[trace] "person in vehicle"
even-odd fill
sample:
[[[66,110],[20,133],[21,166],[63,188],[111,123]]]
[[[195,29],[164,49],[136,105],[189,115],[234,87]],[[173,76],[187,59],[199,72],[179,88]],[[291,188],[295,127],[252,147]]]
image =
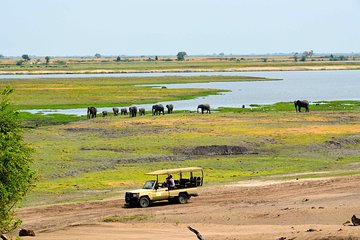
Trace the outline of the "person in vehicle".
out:
[[[172,175],[170,175],[166,178],[167,182],[167,185],[169,190],[172,189],[176,188],[175,187],[175,182],[173,178],[172,179]]]

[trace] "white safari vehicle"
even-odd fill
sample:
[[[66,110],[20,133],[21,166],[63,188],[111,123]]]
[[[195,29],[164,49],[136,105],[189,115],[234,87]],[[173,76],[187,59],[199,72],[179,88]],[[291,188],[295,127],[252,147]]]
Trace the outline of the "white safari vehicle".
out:
[[[147,180],[144,185],[142,189],[133,190],[125,193],[125,201],[127,205],[134,206],[139,206],[144,208],[149,206],[152,202],[166,200],[170,202],[177,202],[181,204],[187,203],[191,196],[198,196],[197,187],[203,186],[203,169],[199,167],[191,167],[187,168],[183,168],[160,170],[148,173],[152,178],[151,180]],[[168,187],[165,181],[171,174],[175,183],[175,188],[170,188]]]

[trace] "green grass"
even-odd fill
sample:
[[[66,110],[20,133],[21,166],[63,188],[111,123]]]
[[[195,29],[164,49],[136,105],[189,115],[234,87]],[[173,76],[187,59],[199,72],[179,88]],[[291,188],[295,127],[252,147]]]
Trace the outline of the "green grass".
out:
[[[339,100],[335,101],[320,101],[312,103],[309,106],[310,111],[343,111],[356,110],[360,110],[360,101],[352,100]],[[250,108],[234,108],[222,107],[217,110],[223,112],[249,112],[284,111],[295,111],[294,102],[281,102],[279,103],[271,104],[269,105],[251,104]],[[305,111],[305,109],[303,108],[300,110]]]
[[[308,113],[296,113],[292,111],[222,112],[206,115],[191,113],[179,113],[157,117],[147,116],[139,118],[113,117],[71,123],[64,125],[39,127],[39,128],[27,130],[26,139],[36,151],[34,155],[35,161],[33,166],[38,172],[38,180],[26,203],[28,205],[48,203],[101,199],[117,195],[120,190],[140,187],[148,177],[144,173],[160,169],[194,166],[199,166],[205,168],[205,184],[227,183],[256,178],[292,178],[287,174],[306,173],[303,177],[336,176],[358,174],[360,170],[360,155],[358,150],[360,146],[360,111],[312,111]],[[183,154],[183,150],[201,146],[211,146],[213,145],[242,146],[257,154],[233,155],[198,156],[191,154]],[[330,145],[335,141],[341,145]],[[313,172],[327,172],[324,174],[317,174]]]
[[[84,120],[84,117],[74,116],[76,115],[55,114],[43,115],[45,114],[33,114],[26,112],[21,112],[20,111],[19,116],[22,122],[22,125],[26,128],[34,128],[43,126],[56,125],[64,124],[82,120]]]
[[[0,79],[0,88],[7,86],[14,88],[13,101],[16,106],[20,109],[45,109],[81,108],[93,105],[98,107],[125,106],[136,104],[152,103],[162,101],[169,101],[191,99],[197,97],[217,94],[227,90],[213,89],[194,89],[184,88],[178,89],[156,88],[138,85],[150,84],[185,83],[218,81],[216,82],[241,81],[257,81],[270,80],[265,78],[234,76],[235,77],[219,76],[202,76],[198,77],[148,77],[98,78],[78,78],[74,79],[70,78],[61,79]]]

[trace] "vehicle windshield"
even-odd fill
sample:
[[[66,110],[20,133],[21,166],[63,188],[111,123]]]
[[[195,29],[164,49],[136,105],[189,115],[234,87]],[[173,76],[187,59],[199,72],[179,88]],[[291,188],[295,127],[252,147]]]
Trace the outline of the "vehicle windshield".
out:
[[[148,180],[150,181],[146,181],[143,187],[143,189],[153,189],[154,186],[156,182],[155,180]]]

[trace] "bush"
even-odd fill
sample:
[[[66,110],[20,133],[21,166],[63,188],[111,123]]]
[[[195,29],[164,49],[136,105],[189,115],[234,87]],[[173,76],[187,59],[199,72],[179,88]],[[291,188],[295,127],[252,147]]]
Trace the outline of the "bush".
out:
[[[19,201],[21,201],[30,188],[34,174],[30,167],[32,161],[31,154],[32,150],[23,142],[22,131],[18,114],[14,109],[10,107],[9,95],[14,91],[9,88],[5,88],[0,95],[1,99],[0,100],[0,235],[13,230],[21,224],[20,220],[15,218],[13,209]]]
[[[62,65],[66,65],[66,62],[61,60],[57,60],[59,61],[55,61],[55,64]]]
[[[23,65],[23,61],[21,60],[20,60],[16,62],[16,65],[19,66]]]

